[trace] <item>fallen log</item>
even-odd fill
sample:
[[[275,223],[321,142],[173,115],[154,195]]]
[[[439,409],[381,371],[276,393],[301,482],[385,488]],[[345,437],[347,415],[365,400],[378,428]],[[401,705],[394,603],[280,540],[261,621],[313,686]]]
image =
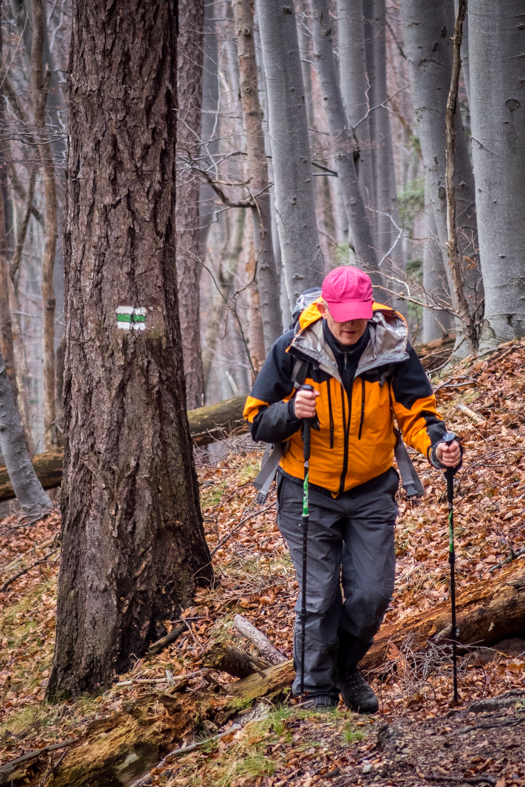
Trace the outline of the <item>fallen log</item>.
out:
[[[277,665],[287,661],[287,657],[278,650],[262,632],[243,616],[236,614],[234,618],[234,625],[236,630],[246,639],[257,648],[263,659],[270,665]]]
[[[247,426],[242,416],[246,396],[239,396],[216,404],[192,410],[187,413],[191,436],[194,443],[199,446],[204,446],[230,435],[236,431],[243,432],[247,430]],[[42,453],[34,456],[31,462],[44,489],[51,489],[59,486],[62,479],[62,472],[63,450],[57,450]],[[0,502],[11,499],[15,497],[5,465],[0,465]]]
[[[499,575],[475,582],[459,593],[456,602],[459,633],[458,641],[463,644],[491,646],[503,639],[523,632],[525,628],[525,568],[521,562],[502,570]],[[428,640],[445,641],[450,638],[450,622],[451,618],[450,601],[446,600],[427,611],[414,613],[403,618],[398,622],[382,627],[372,647],[359,665],[367,669],[377,668],[389,658],[389,649],[393,644],[397,649],[410,637],[414,648],[423,647]]]
[[[263,675],[256,673],[236,682],[229,684],[227,688],[228,693],[232,694],[239,699],[252,700],[265,696],[272,696],[279,693],[285,689],[291,687],[293,681],[295,677],[295,671],[292,660],[288,660],[278,665],[272,666],[265,670]]]

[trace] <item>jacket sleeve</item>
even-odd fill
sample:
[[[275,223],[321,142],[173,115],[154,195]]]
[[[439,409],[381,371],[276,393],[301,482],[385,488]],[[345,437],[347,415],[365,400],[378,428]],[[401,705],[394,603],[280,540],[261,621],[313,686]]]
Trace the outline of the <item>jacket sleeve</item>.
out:
[[[247,399],[244,410],[244,417],[247,421],[254,441],[262,441],[272,443],[284,442],[301,428],[301,420],[295,417],[293,400],[294,390],[292,379],[294,360],[286,351],[292,341],[294,332],[289,330],[275,342],[263,366]]]
[[[412,346],[408,344],[407,351],[410,357],[396,367],[396,373],[392,382],[393,404],[394,413],[404,439],[407,444],[424,455],[428,458],[430,449],[441,440],[446,432],[446,425],[439,415],[436,408],[436,400],[426,374]]]

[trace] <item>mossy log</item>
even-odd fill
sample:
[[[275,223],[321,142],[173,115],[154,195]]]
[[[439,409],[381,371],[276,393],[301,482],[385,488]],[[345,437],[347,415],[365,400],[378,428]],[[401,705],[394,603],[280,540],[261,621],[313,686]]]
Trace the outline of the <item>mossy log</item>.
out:
[[[242,432],[247,431],[247,426],[242,416],[246,396],[239,396],[213,405],[192,410],[187,412],[191,437],[196,445],[203,446],[228,436],[237,431]],[[62,471],[63,449],[36,454],[31,461],[44,490],[59,487],[62,479]],[[0,502],[15,498],[5,465],[0,465]]]
[[[457,625],[459,629],[458,641],[463,644],[491,646],[503,639],[525,631],[525,568],[522,561],[517,561],[495,576],[472,583],[457,595]],[[410,636],[413,649],[421,647],[429,640],[445,641],[450,638],[451,626],[451,602],[447,600],[429,610],[411,614],[392,624],[383,626],[377,636],[374,644],[361,663],[365,669],[377,668],[390,657],[389,651],[394,645],[398,649]]]

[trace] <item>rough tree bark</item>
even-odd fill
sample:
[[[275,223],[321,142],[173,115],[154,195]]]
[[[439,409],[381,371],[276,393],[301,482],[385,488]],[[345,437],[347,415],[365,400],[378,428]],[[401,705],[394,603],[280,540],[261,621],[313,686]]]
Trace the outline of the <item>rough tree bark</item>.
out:
[[[446,146],[446,105],[451,81],[452,65],[452,30],[447,24],[451,0],[399,0],[405,36],[405,50],[408,61],[412,96],[424,165],[429,174],[430,196],[435,214],[437,233],[444,260],[448,259],[448,240],[446,212],[445,150]],[[462,258],[465,291],[471,315],[479,310],[483,295],[479,270],[475,264],[477,255],[477,232],[476,223],[474,181],[461,119],[458,114],[456,135],[455,186],[460,254]],[[447,264],[447,279],[454,307],[457,308],[457,299],[454,291],[449,268]],[[464,336],[460,321],[456,320],[457,346]],[[461,348],[457,347],[456,353],[468,354],[468,345],[463,341]]]
[[[200,296],[199,285],[202,268],[200,259],[199,202],[200,183],[195,174],[188,166],[188,161],[197,157],[200,150],[200,133],[201,127],[204,0],[178,0],[179,25],[177,73],[179,102],[177,144],[180,173],[178,173],[176,211],[177,243],[177,264],[180,323],[184,331],[183,349],[187,404],[190,409],[202,406],[204,395],[204,382],[200,330]]]
[[[8,378],[1,351],[0,352],[0,453],[4,458],[9,476],[14,492],[25,512],[32,518],[38,518],[53,509],[53,504],[43,489],[29,458],[24,435],[10,382]]]
[[[352,129],[347,118],[337,78],[332,43],[332,25],[327,0],[309,0],[311,9],[314,46],[314,56],[321,86],[323,102],[327,117],[333,144],[337,153],[337,166],[344,203],[356,255],[358,267],[368,272],[375,286],[380,287],[383,282],[359,184],[354,160],[355,142]],[[379,292],[375,299],[380,300]]]
[[[282,0],[256,0],[267,83],[269,123],[275,191],[275,205],[288,299],[293,306],[298,295],[305,289],[320,285],[324,275],[324,264],[317,230],[306,110],[295,14],[293,4]]]
[[[253,24],[252,0],[234,0],[233,7],[238,46],[238,53],[240,76],[240,91],[245,123],[247,156],[244,170],[249,178],[249,189],[257,204],[251,210],[253,226],[253,234],[256,257],[256,278],[260,303],[266,353],[281,334],[282,315],[279,301],[275,294],[279,291],[279,279],[273,250],[268,172],[262,124],[262,112],[258,95],[258,85]]]
[[[92,690],[111,681],[114,673],[128,669],[131,655],[144,653],[149,641],[163,633],[162,621],[175,617],[191,597],[196,584],[211,579],[210,557],[203,532],[185,403],[183,368],[176,285],[175,259],[176,7],[168,0],[146,5],[136,0],[119,0],[109,6],[104,0],[74,1],[72,11],[72,32],[68,87],[70,114],[70,140],[65,237],[67,330],[64,386],[66,441],[64,461],[62,555],[59,581],[55,656],[48,689],[49,698]]]
[[[45,239],[42,263],[41,286],[43,307],[42,324],[44,392],[44,445],[49,449],[56,445],[55,356],[55,312],[56,302],[53,284],[53,278],[58,230],[57,201],[55,170],[51,145],[45,139],[45,116],[46,104],[49,87],[49,71],[44,72],[44,61],[43,57],[45,26],[44,16],[45,12],[43,0],[32,0],[32,80],[34,111],[34,123],[39,135],[38,148],[43,172],[45,207]]]
[[[477,0],[469,6],[470,83],[473,157],[476,180],[476,204],[479,220],[479,245],[486,300],[481,342],[484,349],[525,334],[525,311],[523,297],[525,281],[525,237],[523,173],[525,169],[525,85],[522,54],[525,50],[524,4],[518,0],[508,0],[504,3]]]

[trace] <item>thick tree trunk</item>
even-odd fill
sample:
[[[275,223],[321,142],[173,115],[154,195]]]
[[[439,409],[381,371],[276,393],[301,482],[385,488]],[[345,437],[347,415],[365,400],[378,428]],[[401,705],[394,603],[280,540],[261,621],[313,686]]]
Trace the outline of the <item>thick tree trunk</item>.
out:
[[[32,21],[33,25],[31,58],[32,64],[32,79],[34,110],[34,122],[41,135],[38,146],[43,172],[45,207],[45,239],[42,263],[41,285],[43,310],[42,317],[42,327],[44,386],[44,445],[49,449],[56,444],[55,358],[55,312],[56,302],[53,284],[53,279],[58,229],[56,181],[52,147],[44,138],[46,104],[49,84],[48,71],[44,76],[44,62],[45,12],[43,0],[32,0]]]
[[[240,91],[245,123],[247,150],[245,171],[249,179],[249,189],[256,202],[255,207],[251,209],[256,260],[256,278],[261,310],[266,353],[281,334],[282,317],[279,300],[275,295],[279,290],[279,279],[273,250],[268,172],[262,124],[263,116],[259,102],[257,72],[253,26],[252,0],[234,0],[233,7],[237,37],[240,78]]]
[[[334,146],[337,152],[337,166],[345,208],[352,237],[358,266],[369,273],[375,286],[380,287],[383,282],[359,184],[354,160],[355,142],[352,129],[347,118],[337,78],[332,43],[332,25],[327,0],[309,0],[312,16],[314,48],[314,56],[320,81],[324,105]],[[380,299],[379,292],[376,298]]]
[[[424,165],[429,174],[430,196],[435,214],[437,233],[444,260],[448,260],[446,202],[445,154],[446,146],[446,106],[450,85],[452,69],[452,29],[448,24],[450,0],[400,0],[400,6],[405,34],[405,50],[408,60],[413,101]],[[463,260],[463,276],[465,284],[465,292],[471,315],[478,309],[482,298],[479,270],[476,266],[477,245],[474,182],[460,114],[458,114],[456,132],[456,172],[455,185],[460,255]],[[456,320],[457,343],[463,342],[458,354],[467,354],[468,350],[460,322]],[[448,283],[454,307],[458,307],[448,264],[446,265]]]
[[[187,404],[190,409],[202,406],[204,395],[204,382],[200,330],[200,290],[199,285],[202,268],[200,256],[199,203],[200,184],[194,173],[188,166],[190,160],[198,156],[200,148],[201,112],[202,105],[204,0],[179,0],[178,8],[179,20],[179,31],[177,55],[177,80],[179,100],[177,145],[180,174],[177,183],[176,219],[177,237],[177,265],[179,304],[179,319],[184,336],[183,349]]]
[[[32,518],[38,518],[53,508],[51,501],[44,491],[32,465],[27,450],[24,433],[14,399],[11,385],[7,375],[1,352],[0,353],[0,453],[4,458],[9,479],[15,494],[26,513]]]
[[[476,0],[469,5],[470,86],[474,169],[476,178],[476,206],[479,219],[479,245],[486,300],[481,345],[487,348],[525,334],[525,310],[523,296],[525,281],[525,223],[524,219],[525,199],[523,176],[525,169],[525,84],[523,66],[523,54],[525,47],[524,9],[521,0],[508,0],[502,4],[487,0]]]
[[[324,274],[324,264],[317,231],[308,129],[294,6],[283,0],[256,0],[267,83],[270,137],[272,152],[277,222],[289,301],[293,306],[298,295],[304,290],[321,284]]]
[[[66,298],[65,422],[67,438],[64,461],[62,555],[58,596],[56,645],[48,697],[91,690],[109,683],[116,672],[128,669],[131,656],[145,653],[148,642],[162,634],[162,620],[174,618],[191,599],[195,584],[211,579],[210,555],[204,538],[185,402],[183,367],[177,298],[175,259],[176,7],[168,0],[146,5],[135,0],[119,0],[110,6],[104,0],[74,1],[68,93],[71,110],[65,242]]]

